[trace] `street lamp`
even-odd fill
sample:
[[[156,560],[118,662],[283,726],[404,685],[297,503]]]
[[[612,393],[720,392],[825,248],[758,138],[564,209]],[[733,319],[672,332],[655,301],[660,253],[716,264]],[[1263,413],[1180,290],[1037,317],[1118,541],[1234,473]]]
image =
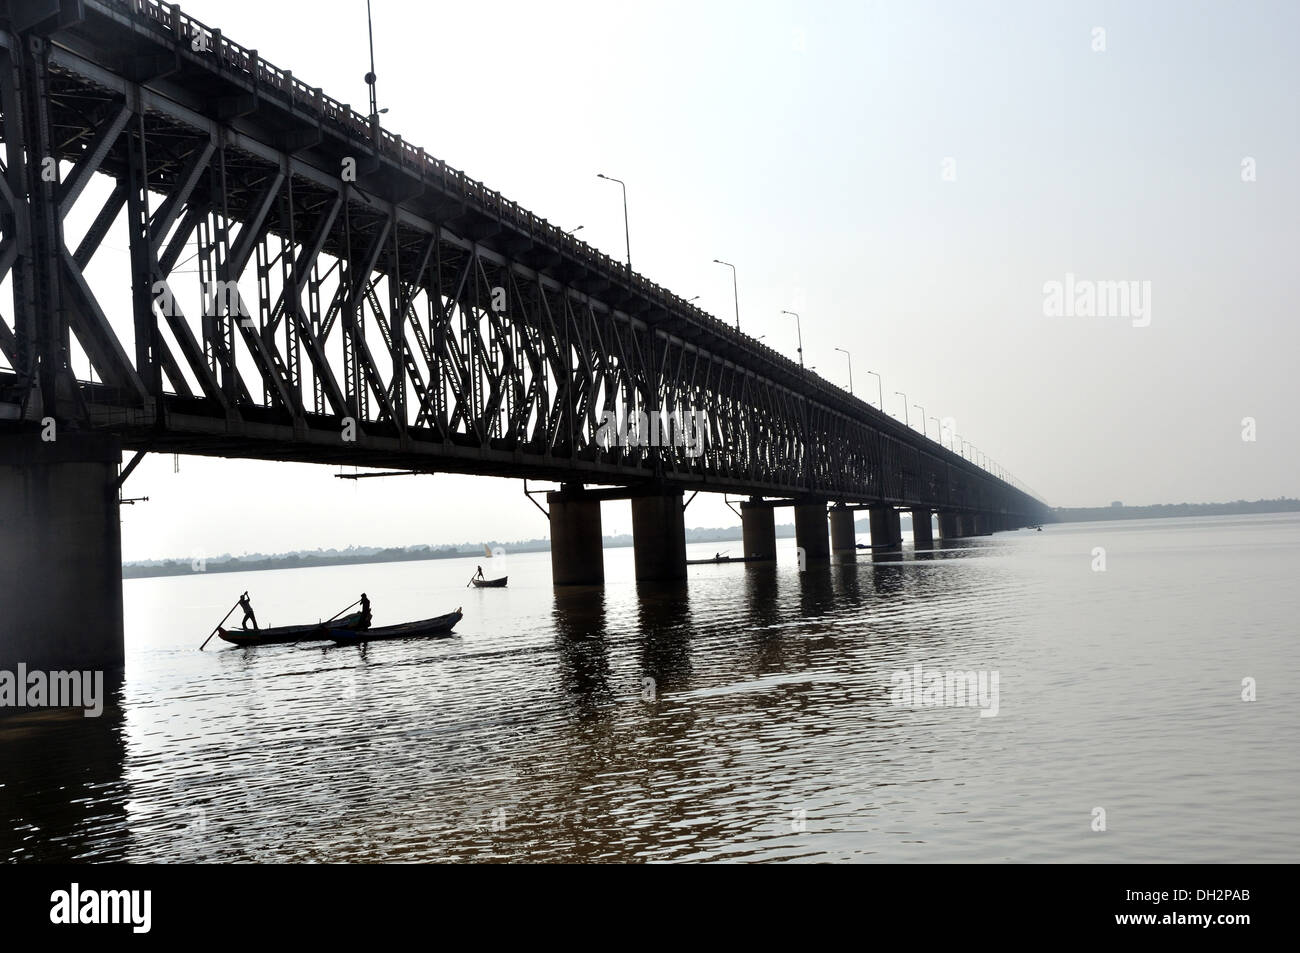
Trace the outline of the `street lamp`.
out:
[[[372,126],[372,133],[377,136],[378,115],[389,112],[387,108],[381,110],[377,108],[376,91],[376,80],[373,37],[373,27],[370,0],[367,0],[367,12],[370,64],[370,69],[364,79],[369,88],[370,110],[370,119]]]
[[[800,317],[797,313],[783,309],[782,314],[794,316],[796,318],[798,338],[798,351],[801,368],[804,368],[804,363],[802,347],[801,324]]]
[[[851,360],[851,355],[849,351],[843,348],[835,347],[835,350],[845,354],[846,356],[848,367],[849,389],[850,396],[853,394],[852,365]]]
[[[928,439],[928,427],[925,416],[925,409],[920,405],[912,405],[922,412],[923,433]]]
[[[627,266],[630,278],[632,271],[630,257],[630,237],[628,225],[628,219],[626,185],[622,180],[608,176],[602,173],[598,173],[598,178],[618,183],[622,187],[625,224],[625,239],[627,254]]]
[[[586,226],[582,225],[578,226],[565,232],[567,234],[571,236],[582,230]]]
[[[877,406],[883,413],[883,400],[882,381],[881,376],[876,372],[868,371],[866,372],[870,375],[876,376],[878,381],[878,401]]]
[[[731,268],[733,276],[733,292],[735,311],[735,321],[737,330],[739,330],[738,297],[738,289],[736,271],[734,264],[717,259],[713,259],[714,263],[721,264]]]
[[[942,426],[940,420],[936,417],[931,416],[927,419],[932,419],[936,421],[938,436],[939,434],[939,441],[942,447]]]
[[[907,397],[905,393],[901,392],[895,392],[896,395],[903,396],[905,413],[905,425],[910,427],[909,411],[907,403]]]

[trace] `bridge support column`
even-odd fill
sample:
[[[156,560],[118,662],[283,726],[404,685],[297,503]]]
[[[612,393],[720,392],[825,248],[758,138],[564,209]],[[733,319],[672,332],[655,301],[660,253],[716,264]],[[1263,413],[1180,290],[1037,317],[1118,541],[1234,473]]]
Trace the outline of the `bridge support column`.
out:
[[[989,534],[988,523],[988,518],[983,514],[976,514],[971,517],[971,535],[981,536]]]
[[[927,548],[933,545],[933,535],[931,523],[931,515],[928,508],[912,508],[911,513],[915,548]]]
[[[844,507],[832,507],[829,512],[831,547],[832,555],[839,559],[856,559],[857,553],[855,518],[855,511]]]
[[[603,551],[600,504],[599,499],[585,496],[580,484],[564,484],[560,491],[547,493],[550,527],[553,585],[597,585],[604,583]]]
[[[900,518],[897,511],[891,506],[870,507],[870,528],[873,548],[890,547],[896,547],[901,545],[901,529]]]
[[[940,538],[945,540],[954,539],[959,537],[959,526],[957,514],[939,512],[938,517],[938,523]]]
[[[757,498],[741,503],[743,554],[747,559],[770,561],[776,559],[776,545],[774,507]]]
[[[637,581],[661,581],[686,579],[687,573],[683,495],[681,490],[631,498],[635,570]]]
[[[807,502],[796,504],[794,508],[796,543],[803,551],[806,564],[829,561],[830,552],[827,521],[827,510],[825,502]]]
[[[32,669],[117,669],[124,660],[121,548],[117,478],[121,455],[120,442],[106,435],[59,432],[56,440],[43,443],[35,433],[0,438],[0,604],[5,632],[0,637],[0,670],[14,671],[20,661]]]

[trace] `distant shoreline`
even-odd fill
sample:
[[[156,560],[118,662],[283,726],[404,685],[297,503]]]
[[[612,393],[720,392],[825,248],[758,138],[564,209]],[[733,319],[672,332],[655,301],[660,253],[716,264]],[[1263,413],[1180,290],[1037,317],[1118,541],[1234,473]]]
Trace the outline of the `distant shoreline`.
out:
[[[1191,504],[1187,503],[1138,506],[1113,505],[1105,507],[1057,508],[1053,510],[1057,522],[1082,522],[1110,520],[1191,517],[1195,516],[1242,515],[1289,512],[1300,512],[1300,499],[1281,498],[1276,500],[1240,501],[1225,503]]]
[[[208,559],[171,559],[123,563],[123,579],[150,578],[206,573],[245,572],[477,557],[479,552],[463,545],[425,546],[366,549],[356,552],[295,553],[238,557],[224,556]],[[1300,512],[1300,500],[1284,498],[1277,500],[1244,501],[1208,504],[1160,504],[1148,506],[1121,506],[1054,509],[1055,523],[1071,523],[1141,519]],[[741,526],[687,530],[687,543],[741,542]],[[485,545],[500,546],[508,553],[550,552],[549,540],[542,538],[499,544],[494,541]],[[604,548],[624,548],[632,545],[632,536],[625,534],[604,539]],[[777,538],[790,538],[795,535],[792,523],[776,526]],[[868,532],[866,519],[855,523],[858,533]]]

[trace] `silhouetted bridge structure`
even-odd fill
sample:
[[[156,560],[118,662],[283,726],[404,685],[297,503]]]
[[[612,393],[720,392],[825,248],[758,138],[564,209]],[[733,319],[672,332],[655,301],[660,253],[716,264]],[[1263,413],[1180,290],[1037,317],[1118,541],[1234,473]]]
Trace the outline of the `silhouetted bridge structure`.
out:
[[[683,492],[706,491],[742,494],[746,555],[775,558],[773,506],[793,505],[799,543],[810,562],[853,551],[853,509],[871,508],[873,542],[897,545],[899,508],[910,508],[922,543],[937,512],[943,536],[972,535],[1042,521],[1046,505],[1004,475],[978,467],[494,192],[168,4],[139,0],[12,0],[0,4],[0,100],[5,163],[0,179],[0,276],[12,289],[12,322],[0,315],[0,495],[7,621],[33,650],[121,659],[121,599],[118,515],[121,451],[166,452],[535,478],[563,484],[548,496],[556,584],[602,581],[600,499],[631,498],[639,579],[684,577]],[[113,631],[88,635],[87,621]]]

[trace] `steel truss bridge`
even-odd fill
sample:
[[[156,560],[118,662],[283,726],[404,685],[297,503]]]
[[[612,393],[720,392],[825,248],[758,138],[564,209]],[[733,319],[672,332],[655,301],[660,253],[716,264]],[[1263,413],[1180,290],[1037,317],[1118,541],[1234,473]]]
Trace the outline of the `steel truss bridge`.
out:
[[[681,488],[1015,516],[1020,524],[1043,520],[1047,507],[1013,479],[985,470],[818,377],[432,156],[171,5],[147,0],[10,0],[0,4],[0,95],[4,164],[0,179],[0,275],[12,287],[12,308],[0,307],[0,428],[24,430],[52,417],[60,428],[112,434],[126,449],[523,477],[574,483]],[[603,419],[655,412],[670,418],[701,412],[708,425],[702,454],[680,445],[612,446],[595,438]]]

